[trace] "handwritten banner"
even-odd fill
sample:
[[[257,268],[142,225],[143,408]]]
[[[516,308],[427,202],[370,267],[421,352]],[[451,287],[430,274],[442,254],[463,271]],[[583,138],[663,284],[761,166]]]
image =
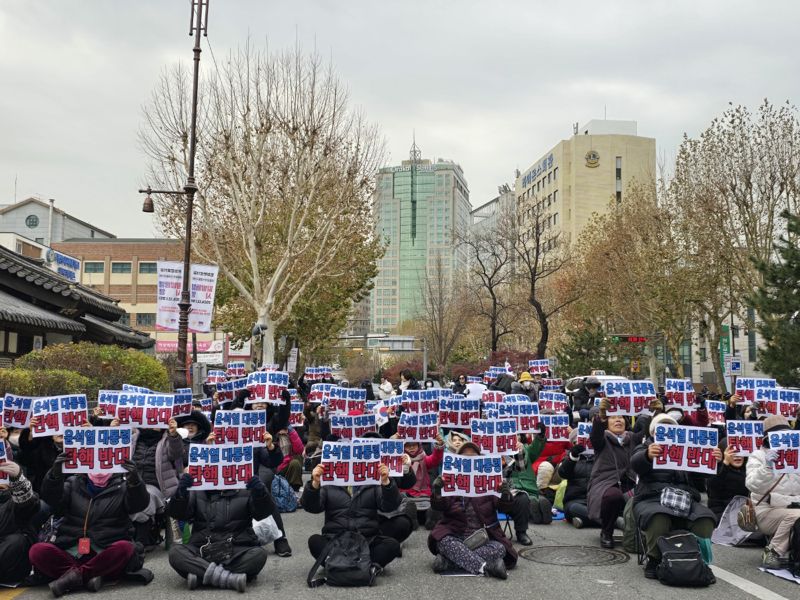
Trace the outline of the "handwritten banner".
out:
[[[442,497],[452,496],[465,497],[500,496],[500,487],[503,481],[502,460],[501,456],[466,456],[445,452],[443,459],[441,477],[443,482]]]
[[[70,427],[65,429],[63,445],[67,460],[63,465],[63,472],[68,473],[124,473],[123,463],[132,459],[132,429],[128,428],[106,427]]]
[[[397,430],[397,434],[400,439],[409,442],[413,441],[420,442],[432,442],[438,434],[438,412],[420,414],[403,412],[399,419]]]
[[[447,398],[439,400],[439,426],[443,428],[469,429],[471,420],[473,419],[480,418],[480,399],[452,398]]]
[[[88,420],[87,399],[85,395],[69,395],[65,396],[44,397],[32,399],[31,408],[31,417],[38,417],[38,424],[30,428],[33,437],[43,437],[63,434],[67,427],[82,427]]]
[[[192,478],[192,491],[214,490],[244,489],[254,475],[254,448],[250,445],[217,445],[191,444],[189,448],[189,459],[188,472]]]
[[[549,441],[562,441],[569,440],[569,435],[570,431],[569,424],[569,415],[564,414],[550,415],[539,415],[539,422],[545,425],[545,438]]]
[[[714,450],[718,447],[719,435],[715,428],[693,427],[659,423],[654,430],[654,443],[661,447],[661,454],[653,459],[653,469],[664,469],[716,475],[717,467],[717,460],[714,456]]]
[[[347,415],[335,414],[331,415],[330,420],[331,434],[344,439],[350,439],[360,437],[369,432],[374,432],[376,429],[376,415],[373,413],[364,415]]]
[[[343,442],[323,442],[321,462],[324,470],[321,480],[321,485],[347,486],[380,485],[381,445],[379,440],[361,441],[355,443]]]
[[[267,424],[267,415],[266,411],[249,410],[245,411],[235,410],[218,410],[214,416],[214,425],[213,432],[216,444],[249,444],[260,447],[265,446],[263,440]]]
[[[748,456],[762,447],[764,434],[763,427],[763,422],[750,420],[731,420],[726,423],[727,441],[727,446],[731,448],[739,456]]]
[[[3,401],[2,424],[3,427],[11,427],[23,429],[28,428],[31,414],[31,405],[34,398],[30,397],[18,396],[10,394],[6,394]]]
[[[792,430],[794,431],[781,431],[768,434],[770,448],[774,449],[778,451],[778,456],[774,465],[774,471],[777,473],[786,473],[795,474],[800,473],[799,454],[800,456],[800,431]]]

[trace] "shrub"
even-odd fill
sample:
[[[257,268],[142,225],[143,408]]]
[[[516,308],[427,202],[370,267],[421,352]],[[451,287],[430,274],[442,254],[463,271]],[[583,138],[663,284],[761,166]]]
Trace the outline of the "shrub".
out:
[[[44,369],[34,370],[15,368],[9,369],[0,369],[0,394],[10,393],[27,396],[48,396],[83,393],[90,395],[92,388],[92,383],[90,379],[72,371],[55,369]]]
[[[110,345],[99,345],[86,342],[49,345],[41,351],[31,352],[16,361],[15,370],[37,371],[42,370],[57,370],[74,372],[87,380],[86,390],[80,390],[91,399],[96,398],[98,389],[120,389],[123,382],[162,391],[170,390],[171,386],[166,368],[155,358],[136,350]]]
[[[421,360],[408,360],[396,362],[384,369],[382,375],[395,385],[399,385],[400,381],[400,374],[404,369],[409,369],[414,377],[422,384],[422,375],[423,369]]]

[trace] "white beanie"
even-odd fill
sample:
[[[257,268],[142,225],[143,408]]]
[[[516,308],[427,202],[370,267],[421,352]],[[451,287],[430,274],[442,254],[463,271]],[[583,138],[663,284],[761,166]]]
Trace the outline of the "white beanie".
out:
[[[649,427],[649,433],[652,438],[654,435],[656,426],[661,423],[673,425],[678,425],[677,421],[671,416],[665,413],[661,413],[652,418]]]

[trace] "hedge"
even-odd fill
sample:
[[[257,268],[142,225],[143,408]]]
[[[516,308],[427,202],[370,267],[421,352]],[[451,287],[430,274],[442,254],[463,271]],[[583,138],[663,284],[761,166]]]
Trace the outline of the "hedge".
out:
[[[26,396],[48,396],[78,393],[87,393],[91,388],[91,381],[86,377],[72,371],[52,369],[34,370],[12,368],[10,369],[0,369],[0,394],[4,395],[9,393]]]

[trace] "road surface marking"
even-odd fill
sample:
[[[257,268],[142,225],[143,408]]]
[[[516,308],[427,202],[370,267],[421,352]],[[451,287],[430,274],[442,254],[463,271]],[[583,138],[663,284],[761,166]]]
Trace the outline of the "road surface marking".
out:
[[[712,569],[716,577],[732,585],[761,600],[788,600],[788,599],[766,588],[741,577],[735,574],[716,566],[712,565]]]

